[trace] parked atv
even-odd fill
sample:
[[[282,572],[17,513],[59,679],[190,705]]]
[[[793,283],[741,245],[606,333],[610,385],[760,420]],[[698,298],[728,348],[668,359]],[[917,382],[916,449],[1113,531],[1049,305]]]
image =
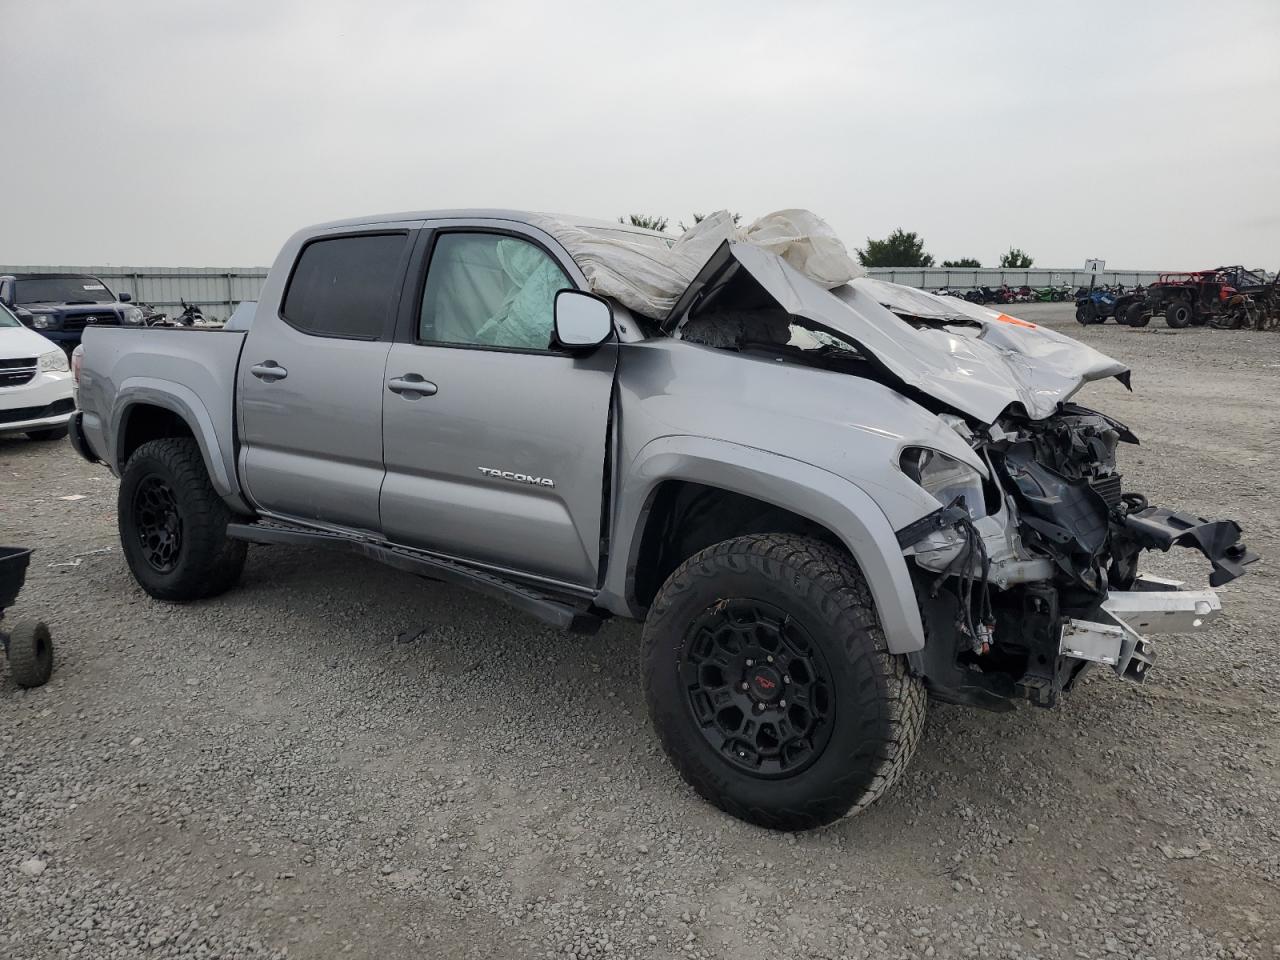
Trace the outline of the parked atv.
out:
[[[1096,288],[1083,297],[1077,298],[1076,320],[1083,325],[1103,324],[1107,318],[1115,315],[1116,296],[1104,288]]]
[[[1076,320],[1084,325],[1101,324],[1111,317],[1121,324],[1138,327],[1145,326],[1150,320],[1150,313],[1146,306],[1146,297],[1132,292],[1123,294],[1123,288],[1098,287],[1083,297],[1077,299]]]

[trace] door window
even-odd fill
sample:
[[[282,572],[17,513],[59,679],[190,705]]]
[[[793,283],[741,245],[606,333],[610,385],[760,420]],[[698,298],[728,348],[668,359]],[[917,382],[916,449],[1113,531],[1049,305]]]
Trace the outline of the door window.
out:
[[[318,336],[377,340],[384,337],[395,295],[400,285],[401,265],[407,242],[407,233],[339,237],[314,241],[305,246],[297,262],[284,299],[282,315],[289,324],[303,332]]]
[[[437,238],[430,264],[419,320],[419,340],[429,342],[515,349],[548,350],[552,344],[555,292],[574,286],[553,257],[534,244],[511,236],[477,233],[443,233]]]

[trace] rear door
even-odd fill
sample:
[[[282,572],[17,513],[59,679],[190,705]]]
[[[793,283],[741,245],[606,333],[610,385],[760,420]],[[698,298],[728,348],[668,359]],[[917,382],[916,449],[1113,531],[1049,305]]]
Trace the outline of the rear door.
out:
[[[268,511],[308,521],[379,531],[378,500],[383,476],[382,411],[385,373],[403,281],[415,234],[411,224],[390,224],[366,231],[323,234],[301,245],[284,290],[274,298],[279,310],[259,309],[242,350],[238,378],[242,476],[253,503]]]
[[[388,361],[383,413],[385,476],[381,500],[382,525],[389,539],[485,564],[578,586],[594,587],[598,573],[606,445],[617,348],[613,341],[586,356],[572,356],[552,345],[554,295],[559,289],[585,287],[585,280],[568,255],[538,230],[504,221],[441,222],[423,235],[401,314],[401,324]]]

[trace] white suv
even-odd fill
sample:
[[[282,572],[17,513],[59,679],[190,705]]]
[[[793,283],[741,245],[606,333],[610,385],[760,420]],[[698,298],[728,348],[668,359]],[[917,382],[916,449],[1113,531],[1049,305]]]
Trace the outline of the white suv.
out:
[[[23,326],[12,312],[0,304],[0,436],[22,432],[34,440],[56,440],[66,436],[68,421],[74,409],[72,376],[66,353],[51,341]]]

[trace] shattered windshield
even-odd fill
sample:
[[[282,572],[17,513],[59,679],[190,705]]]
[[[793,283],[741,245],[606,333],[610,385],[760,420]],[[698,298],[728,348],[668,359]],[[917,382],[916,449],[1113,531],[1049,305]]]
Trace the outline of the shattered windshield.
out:
[[[20,304],[43,303],[109,303],[115,301],[115,297],[101,280],[88,276],[78,277],[45,277],[15,280],[15,302]]]

